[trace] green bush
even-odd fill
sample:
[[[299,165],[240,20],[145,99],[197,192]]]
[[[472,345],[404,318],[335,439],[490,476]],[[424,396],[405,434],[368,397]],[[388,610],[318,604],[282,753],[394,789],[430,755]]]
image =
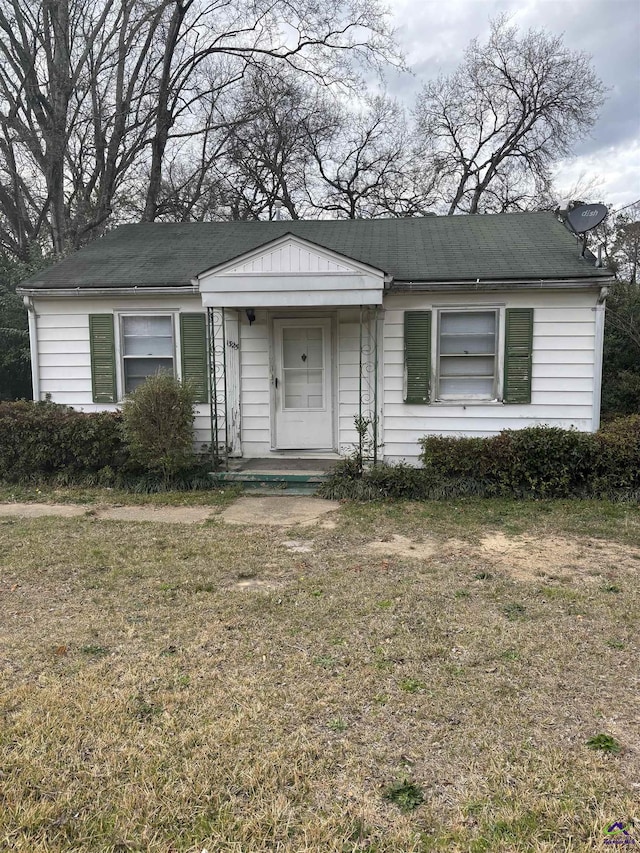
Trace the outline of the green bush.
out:
[[[405,465],[378,464],[360,474],[350,459],[340,463],[320,492],[327,497],[366,500],[385,498],[440,499],[473,496],[504,496],[520,498],[604,497],[636,500],[640,499],[640,415],[636,415],[612,421],[595,434],[544,426],[536,426],[518,430],[506,430],[496,436],[485,438],[456,438],[430,435],[421,439],[421,469]]]
[[[68,407],[46,402],[0,402],[0,479],[11,482],[22,482],[49,476],[63,474],[70,479],[117,470],[126,463],[128,456],[125,446],[120,413],[80,413]],[[102,478],[108,478],[108,473],[102,473]]]
[[[591,489],[597,494],[626,496],[637,499],[640,495],[640,415],[636,414],[614,420],[607,423],[595,434],[596,452]]]
[[[142,466],[147,472],[158,475],[167,480],[193,468],[196,462],[193,444],[193,431],[195,392],[188,383],[182,384],[170,374],[161,372],[148,378],[132,392],[123,405],[124,430],[132,460]]]
[[[589,494],[593,470],[596,444],[593,434],[546,426],[534,426],[520,430],[506,430],[495,437],[483,440],[488,444],[491,461],[488,473],[498,493],[507,495],[556,498]]]

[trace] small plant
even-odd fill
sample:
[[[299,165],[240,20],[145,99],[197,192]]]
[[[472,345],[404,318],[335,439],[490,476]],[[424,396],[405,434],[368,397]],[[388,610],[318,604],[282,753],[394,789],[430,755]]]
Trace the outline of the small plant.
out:
[[[146,722],[163,713],[163,708],[159,705],[153,702],[149,701],[139,694],[135,696],[131,704],[131,712],[134,718],[141,722]]]
[[[501,655],[502,660],[511,661],[519,660],[520,656],[519,652],[515,649],[506,649]]]
[[[328,669],[334,667],[337,662],[336,659],[330,656],[318,656],[313,659],[314,664],[323,668],[327,668]]]
[[[398,806],[401,811],[406,813],[417,809],[424,801],[424,794],[420,786],[414,782],[404,779],[403,781],[397,782],[388,787],[384,794],[384,798]]]
[[[601,587],[602,591],[615,594],[619,594],[622,591],[620,587],[615,584],[607,584]]]
[[[610,647],[617,650],[621,650],[625,648],[625,644],[622,642],[618,640],[608,640],[606,645]]]
[[[485,571],[477,572],[474,576],[476,580],[488,580],[492,578],[491,574]]]
[[[515,602],[511,602],[503,607],[503,611],[507,619],[512,621],[523,616],[526,612],[524,607],[520,604]]]
[[[195,454],[193,444],[193,429],[195,393],[190,384],[182,384],[170,374],[159,373],[148,378],[135,389],[123,405],[124,432],[128,443],[132,459],[149,472],[161,475],[167,481],[195,466]]]
[[[211,593],[215,592],[219,587],[215,584],[210,582],[208,583],[202,583],[194,585],[193,589],[195,593]]]
[[[603,751],[612,754],[618,754],[621,750],[621,745],[613,736],[603,733],[599,733],[588,740],[586,744],[590,749]]]
[[[100,657],[108,655],[108,649],[99,645],[93,644],[89,644],[81,647],[80,651],[84,654],[95,657]]]
[[[425,688],[425,683],[419,680],[410,677],[405,679],[400,682],[400,687],[403,691],[411,693],[417,693]]]
[[[347,729],[347,725],[342,718],[338,717],[329,721],[327,726],[331,731],[338,732],[342,732]]]

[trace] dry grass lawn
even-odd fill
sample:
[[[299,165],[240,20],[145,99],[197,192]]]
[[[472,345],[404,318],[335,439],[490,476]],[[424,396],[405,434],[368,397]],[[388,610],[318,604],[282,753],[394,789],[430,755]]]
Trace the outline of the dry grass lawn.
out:
[[[594,502],[461,501],[446,503],[346,506],[333,517],[337,525],[289,529],[228,527],[217,519],[200,525],[97,521],[93,518],[0,519],[0,677],[0,849],[28,853],[127,851],[236,853],[470,851],[605,851],[605,828],[615,820],[635,821],[640,844],[640,729],[639,724],[640,508]],[[600,733],[614,737],[619,753],[588,749],[587,741]]]

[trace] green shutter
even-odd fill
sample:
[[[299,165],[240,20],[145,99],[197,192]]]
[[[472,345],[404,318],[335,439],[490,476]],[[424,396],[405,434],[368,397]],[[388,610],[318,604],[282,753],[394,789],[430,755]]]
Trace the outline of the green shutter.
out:
[[[97,403],[113,403],[117,401],[116,368],[114,334],[114,319],[112,314],[89,314],[90,350],[93,401]]]
[[[206,323],[206,315],[202,313],[185,313],[180,315],[181,354],[182,364],[182,380],[190,382],[196,391],[196,402],[208,402],[208,369]]]
[[[428,403],[430,399],[431,359],[431,311],[406,311],[404,317],[404,331],[405,375],[406,385],[405,402],[423,404]]]
[[[504,389],[503,398],[505,403],[531,403],[531,393],[532,355],[533,328],[533,308],[507,309],[506,314],[504,380]]]

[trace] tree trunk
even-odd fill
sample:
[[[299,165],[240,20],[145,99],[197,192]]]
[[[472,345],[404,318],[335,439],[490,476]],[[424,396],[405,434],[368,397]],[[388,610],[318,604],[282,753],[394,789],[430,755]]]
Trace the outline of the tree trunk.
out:
[[[158,204],[162,181],[162,170],[164,154],[173,122],[173,116],[169,107],[171,72],[174,54],[183,21],[190,3],[183,5],[179,0],[175,4],[168,30],[163,58],[162,71],[159,88],[154,135],[151,144],[151,160],[149,181],[142,218],[143,222],[153,222],[157,214]]]

